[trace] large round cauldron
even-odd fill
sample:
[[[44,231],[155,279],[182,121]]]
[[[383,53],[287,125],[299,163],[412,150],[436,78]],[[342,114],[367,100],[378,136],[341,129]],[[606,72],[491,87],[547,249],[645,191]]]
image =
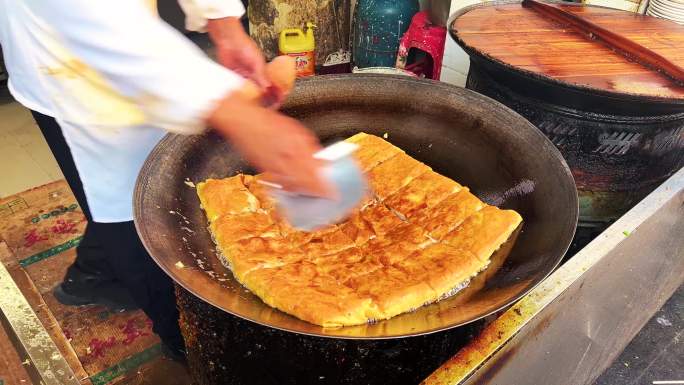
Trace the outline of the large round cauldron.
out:
[[[320,77],[299,81],[283,112],[301,120],[325,142],[348,137],[360,131],[381,135],[433,169],[466,185],[480,198],[519,211],[525,220],[516,242],[508,244],[494,257],[492,266],[472,282],[469,288],[449,299],[376,324],[327,330],[272,309],[239,285],[219,262],[192,184],[210,178],[220,178],[252,170],[232,148],[215,134],[188,137],[169,135],[151,153],[140,175],[134,199],[136,224],[145,246],[162,268],[178,283],[182,323],[194,375],[199,383],[414,383],[452,355],[468,329],[448,329],[474,321],[507,306],[545,278],[561,260],[573,236],[578,214],[576,190],[570,171],[552,143],[529,122],[497,102],[467,90],[435,82],[395,76],[363,74]]]
[[[466,87],[496,100],[513,109],[538,127],[559,149],[570,166],[578,188],[580,208],[580,220],[583,225],[601,227],[621,216],[684,165],[684,97],[663,93],[664,87],[651,88],[640,86],[624,89],[585,84],[578,80],[566,81],[558,75],[573,75],[558,69],[573,58],[567,52],[580,45],[570,43],[564,35],[571,27],[557,22],[558,35],[551,31],[539,32],[553,37],[548,45],[548,53],[519,61],[520,57],[512,54],[512,46],[526,47],[532,44],[544,48],[544,43],[536,42],[534,33],[524,34],[524,28],[506,40],[485,38],[502,27],[497,20],[477,24],[481,39],[465,42],[475,34],[472,28],[458,31],[458,22],[474,11],[488,11],[492,18],[516,18],[509,13],[520,8],[520,0],[501,0],[465,7],[450,17],[449,28],[451,36],[471,57]],[[684,28],[662,20],[660,29],[654,29],[648,16],[635,17],[628,12],[565,2],[555,2],[566,7],[608,12],[600,16],[612,23],[608,29],[633,21],[639,25],[633,26],[634,32],[652,36],[662,36],[665,43],[670,36],[684,37]],[[618,71],[606,71],[605,63],[626,60],[616,53],[616,57],[600,56],[603,65],[597,62],[596,76],[612,83],[624,79],[625,84],[650,84],[638,76],[628,77]],[[587,39],[585,44],[606,48],[596,39]],[[489,45],[494,40],[508,48],[498,50]],[[531,11],[515,20],[535,18],[535,11]],[[682,83],[670,86],[681,92]],[[529,66],[528,60],[540,65]],[[598,23],[598,17],[590,20]],[[539,19],[549,19],[543,15]]]

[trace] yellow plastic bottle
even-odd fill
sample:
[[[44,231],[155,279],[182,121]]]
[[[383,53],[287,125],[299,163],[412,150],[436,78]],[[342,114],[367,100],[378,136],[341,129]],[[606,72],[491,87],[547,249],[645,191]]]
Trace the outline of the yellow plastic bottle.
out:
[[[313,32],[314,24],[308,21],[306,34],[299,28],[286,29],[281,32],[279,38],[279,50],[281,55],[287,55],[293,57],[296,62],[297,77],[313,76],[315,73],[315,41]]]

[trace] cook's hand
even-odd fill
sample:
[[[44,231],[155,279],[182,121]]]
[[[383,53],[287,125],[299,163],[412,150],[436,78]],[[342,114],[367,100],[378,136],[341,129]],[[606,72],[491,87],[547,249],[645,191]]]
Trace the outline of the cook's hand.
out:
[[[265,68],[266,63],[263,54],[256,44],[245,32],[238,18],[234,17],[228,17],[217,19],[211,19],[208,21],[207,28],[209,35],[216,48],[216,55],[219,63],[244,77],[253,81],[263,90],[267,90],[271,86],[271,82],[266,75]]]
[[[209,124],[228,139],[245,158],[251,164],[261,171],[267,173],[271,181],[283,185],[286,190],[318,196],[333,198],[336,192],[320,177],[320,162],[312,157],[321,147],[316,137],[296,120],[277,112],[260,106],[254,102],[252,91],[248,92],[252,95],[247,97],[239,92],[235,93],[224,99],[208,119]]]
[[[262,96],[267,106],[276,109],[280,106],[292,89],[296,75],[294,58],[286,56],[278,56],[271,62],[266,64],[263,54],[252,39],[245,33],[238,18],[231,17],[219,19],[212,19],[208,21],[208,32],[217,49],[217,59],[221,64],[248,79],[252,80],[261,90]]]

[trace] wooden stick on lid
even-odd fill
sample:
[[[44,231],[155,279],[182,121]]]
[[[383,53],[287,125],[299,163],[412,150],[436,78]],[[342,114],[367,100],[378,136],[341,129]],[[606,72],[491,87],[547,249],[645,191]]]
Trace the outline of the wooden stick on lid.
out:
[[[671,78],[679,84],[684,85],[684,68],[669,60],[661,55],[642,45],[625,37],[607,30],[598,25],[563,9],[535,0],[523,0],[522,5],[549,17],[560,23],[571,27],[582,34],[592,40],[598,40],[626,58],[634,61],[648,68],[662,73]]]

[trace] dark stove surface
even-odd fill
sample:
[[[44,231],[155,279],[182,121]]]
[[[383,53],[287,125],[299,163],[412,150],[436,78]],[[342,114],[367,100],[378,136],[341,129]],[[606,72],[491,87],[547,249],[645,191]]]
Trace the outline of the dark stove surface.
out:
[[[609,226],[609,223],[601,224],[588,224],[580,223],[577,228],[575,235],[567,252],[562,260],[561,265],[571,258],[600,234]]]
[[[186,341],[189,364],[193,380],[199,385],[248,384],[283,385],[316,384],[378,384],[415,385],[419,383],[471,340],[484,327],[485,321],[480,320],[464,326],[441,332],[413,337],[378,340],[340,339],[311,336],[274,329],[235,317],[206,303],[179,287],[177,292],[181,313],[181,328]]]

